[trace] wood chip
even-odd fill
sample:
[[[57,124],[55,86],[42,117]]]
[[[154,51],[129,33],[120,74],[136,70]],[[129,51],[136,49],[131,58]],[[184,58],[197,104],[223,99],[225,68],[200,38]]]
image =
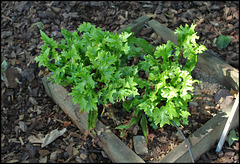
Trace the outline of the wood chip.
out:
[[[72,150],[73,157],[74,156],[76,156],[79,152],[77,148],[73,147]]]
[[[86,160],[87,159],[87,155],[83,153],[82,154],[81,152],[80,157],[82,160]]]
[[[24,145],[24,143],[20,135],[19,139],[22,146]]]
[[[20,161],[18,160],[14,160],[16,159],[8,161],[6,162],[9,163],[16,163]]]
[[[41,156],[43,157],[49,155],[51,152],[48,150],[39,150],[40,157]]]
[[[42,157],[41,155],[39,158],[39,163],[47,163],[47,156]]]

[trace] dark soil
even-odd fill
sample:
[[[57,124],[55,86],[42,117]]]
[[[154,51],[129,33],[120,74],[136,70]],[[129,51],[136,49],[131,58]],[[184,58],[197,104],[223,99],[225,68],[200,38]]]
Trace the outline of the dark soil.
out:
[[[34,58],[40,54],[41,48],[43,42],[40,38],[39,26],[49,36],[57,40],[62,39],[61,29],[66,29],[74,32],[83,21],[93,24],[100,28],[114,32],[135,20],[145,14],[154,16],[156,20],[173,30],[181,25],[197,23],[196,30],[200,38],[198,43],[205,45],[209,51],[217,55],[234,67],[239,69],[239,1],[185,1],[187,2],[179,1],[108,1],[1,1],[1,63],[5,60],[8,65],[4,72],[3,80],[1,80],[1,162],[18,162],[22,163],[33,162],[44,162],[61,163],[65,162],[74,163],[104,162],[109,163],[111,162],[102,149],[95,145],[91,137],[84,138],[84,136],[72,122],[70,118],[59,108],[47,94],[42,83],[42,77],[49,73],[47,69],[42,67],[39,68]],[[193,114],[189,118],[189,125],[183,125],[181,128],[187,137],[217,113],[220,109],[218,104],[214,100],[214,96],[218,90],[224,88],[208,76],[209,81],[214,81],[212,85],[204,84],[195,86],[195,95],[202,95],[194,101],[196,103],[189,107],[189,111]],[[149,154],[141,157],[147,162],[159,160],[179,144],[181,140],[177,133],[177,128],[167,125],[162,129],[154,131],[150,129],[149,133],[156,136],[148,143]],[[200,159],[195,162],[200,163],[239,163],[239,141],[235,141],[230,147],[226,141],[220,153],[215,152],[217,144],[208,152],[202,155]],[[62,130],[65,127],[67,131],[47,146],[42,148],[40,144],[30,142],[32,137],[41,138],[48,134],[55,129]],[[155,34],[154,31],[146,26],[141,32],[139,36],[155,46],[165,42]],[[215,40],[220,35],[225,35],[231,38],[230,44],[225,49],[218,49]],[[134,127],[138,134],[142,134],[141,130],[136,130],[138,125],[134,125],[129,132],[127,137],[122,139],[129,147],[133,149],[131,138],[133,134]],[[106,124],[114,124],[114,120],[107,116],[104,116]],[[127,115],[122,120],[122,124],[131,118]],[[120,132],[112,129],[118,136]],[[239,131],[236,127],[237,136],[239,136]],[[42,25],[38,23],[42,21]]]

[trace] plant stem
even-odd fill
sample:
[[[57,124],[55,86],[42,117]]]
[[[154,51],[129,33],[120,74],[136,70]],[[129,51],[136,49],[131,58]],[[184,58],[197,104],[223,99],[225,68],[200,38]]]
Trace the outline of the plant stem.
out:
[[[119,70],[120,60],[120,53],[117,53],[117,64],[116,62],[117,72]]]

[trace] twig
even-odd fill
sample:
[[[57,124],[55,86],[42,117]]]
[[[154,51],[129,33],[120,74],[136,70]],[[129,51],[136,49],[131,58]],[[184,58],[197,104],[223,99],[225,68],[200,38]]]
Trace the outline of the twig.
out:
[[[19,139],[22,146],[24,145],[24,143],[20,135]]]
[[[11,21],[12,22],[14,21],[10,18],[6,16],[5,17],[2,13],[2,16],[0,16]]]
[[[8,3],[7,3],[2,10],[3,12],[5,9],[8,5]]]
[[[69,162],[73,157],[74,156],[70,156],[64,163],[69,163]]]

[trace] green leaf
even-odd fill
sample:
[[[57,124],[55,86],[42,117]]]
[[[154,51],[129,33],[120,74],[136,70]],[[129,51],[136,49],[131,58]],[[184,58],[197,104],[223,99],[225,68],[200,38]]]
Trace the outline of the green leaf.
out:
[[[96,110],[91,110],[88,115],[87,123],[88,127],[88,130],[90,130],[96,126],[97,117],[98,115],[98,111]]]
[[[129,122],[129,123],[125,125],[121,125],[115,128],[116,129],[120,129],[121,130],[130,128],[131,126],[137,123],[138,123],[138,122],[141,117],[139,116],[137,117],[132,117]]]
[[[82,31],[87,32],[91,32],[91,30],[95,28],[95,25],[91,25],[89,22],[85,23],[87,22],[83,22],[83,24],[78,27],[80,28],[76,29],[80,32],[84,32]]]
[[[127,40],[132,34],[133,33],[129,33],[125,31],[123,31],[119,36],[122,40],[123,42],[127,42]]]
[[[43,30],[43,23],[42,22],[39,22],[35,23],[40,30]]]
[[[227,141],[229,146],[230,146],[235,142],[233,141],[238,141],[239,140],[239,136],[238,138],[234,129],[232,129],[226,139],[226,141]]]
[[[167,110],[169,110],[164,106],[163,106],[159,109],[160,108],[156,108],[156,109],[153,116],[154,118],[154,123],[157,124],[155,125],[160,124],[161,129],[165,124],[170,124],[170,120],[168,119],[167,112],[168,114]]]
[[[148,123],[145,115],[143,113],[141,119],[140,123],[142,130],[143,133],[145,137],[146,142],[147,142],[148,132],[148,128],[147,123]]]
[[[106,96],[106,101],[107,99],[111,102],[109,103],[112,103],[114,104],[114,100],[115,100],[113,96],[113,94],[117,92],[116,89],[114,89],[112,90],[107,92],[105,98]]]
[[[229,36],[222,35],[218,37],[216,43],[219,49],[222,49],[227,47],[231,40]]]
[[[173,118],[178,116],[178,114],[175,108],[175,104],[171,101],[168,101],[166,105],[166,106],[168,110],[169,119],[172,120]]]
[[[170,86],[171,87],[166,87],[162,89],[162,91],[161,96],[168,99],[173,99],[171,98],[177,97],[177,92],[178,90]]]
[[[45,45],[46,43],[48,45],[52,48],[57,45],[56,40],[55,42],[53,38],[50,38],[41,30],[40,29],[41,39],[45,41]]]
[[[64,38],[68,39],[72,38],[72,35],[70,31],[69,33],[69,31],[65,29],[61,29],[61,32],[64,37]]]

